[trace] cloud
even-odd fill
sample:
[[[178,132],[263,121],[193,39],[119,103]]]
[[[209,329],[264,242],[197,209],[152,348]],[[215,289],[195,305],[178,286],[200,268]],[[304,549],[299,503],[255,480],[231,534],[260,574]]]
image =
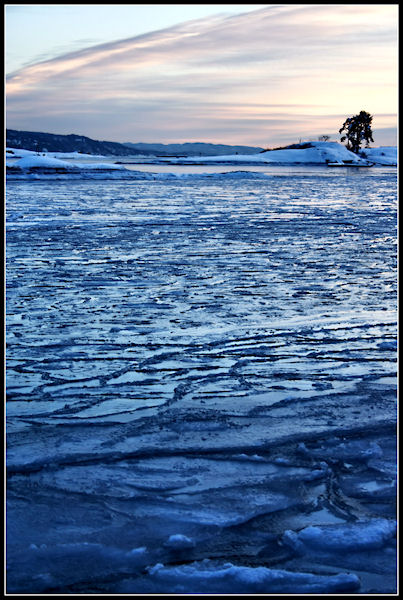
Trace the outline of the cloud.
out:
[[[118,141],[186,141],[202,135],[200,140],[233,143],[268,144],[310,134],[323,133],[323,128],[338,131],[341,115],[353,114],[362,109],[374,113],[394,113],[397,108],[397,7],[393,5],[279,5],[236,16],[218,16],[188,22],[156,32],[80,50],[28,66],[7,77],[7,118],[9,128],[79,133],[93,137]]]

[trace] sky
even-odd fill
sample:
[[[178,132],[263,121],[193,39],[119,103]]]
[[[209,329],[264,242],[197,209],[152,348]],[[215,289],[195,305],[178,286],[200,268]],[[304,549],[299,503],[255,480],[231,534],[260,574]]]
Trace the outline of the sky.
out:
[[[374,146],[396,145],[398,70],[398,4],[290,4],[256,5],[229,4],[163,5],[5,5],[6,95],[7,128],[63,134],[76,133],[96,139],[120,142],[205,142],[273,147],[328,135],[335,141],[340,141],[339,130],[346,118],[364,110],[373,114]]]

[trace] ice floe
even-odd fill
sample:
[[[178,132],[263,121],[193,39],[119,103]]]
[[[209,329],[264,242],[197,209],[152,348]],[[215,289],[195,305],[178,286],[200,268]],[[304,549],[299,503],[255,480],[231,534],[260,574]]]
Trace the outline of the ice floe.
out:
[[[337,525],[310,526],[301,530],[297,533],[292,531],[286,531],[282,539],[283,543],[290,545],[299,552],[308,552],[312,549],[325,552],[361,552],[381,548],[393,537],[396,535],[396,522],[383,519],[373,519],[368,521],[356,522],[351,524]]]

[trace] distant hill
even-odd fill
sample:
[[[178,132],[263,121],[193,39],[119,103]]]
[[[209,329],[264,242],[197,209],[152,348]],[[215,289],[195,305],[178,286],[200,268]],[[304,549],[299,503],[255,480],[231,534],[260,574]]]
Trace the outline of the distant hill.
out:
[[[28,150],[44,152],[80,152],[88,154],[95,154],[119,156],[131,156],[139,154],[149,156],[213,156],[229,154],[254,154],[263,151],[263,147],[238,146],[204,143],[163,144],[159,143],[122,143],[94,140],[85,136],[74,134],[65,135],[6,129],[6,147],[20,148]]]
[[[136,151],[135,147],[129,147],[126,145],[114,142],[94,140],[85,136],[73,134],[66,135],[37,132],[22,131],[6,129],[6,146],[13,148],[21,148],[29,150],[45,152],[71,152],[75,151],[90,154],[122,156],[131,156],[137,153],[154,155],[154,152],[149,152],[141,150]]]
[[[163,156],[171,155],[178,156],[214,156],[230,154],[254,154],[263,150],[263,148],[246,146],[238,146],[198,142],[192,143],[171,144],[153,143],[132,143],[128,142],[124,144],[131,148],[135,148],[144,152],[151,152]]]

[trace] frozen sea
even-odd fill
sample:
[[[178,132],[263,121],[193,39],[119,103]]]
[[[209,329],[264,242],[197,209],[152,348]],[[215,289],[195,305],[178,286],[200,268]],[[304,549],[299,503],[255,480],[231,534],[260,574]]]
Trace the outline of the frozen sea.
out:
[[[7,592],[14,594],[396,594],[396,515],[397,187],[396,168],[333,169],[307,166],[242,169],[245,175],[227,173],[178,167],[177,176],[151,179],[40,179],[7,182],[6,260],[7,390]]]

